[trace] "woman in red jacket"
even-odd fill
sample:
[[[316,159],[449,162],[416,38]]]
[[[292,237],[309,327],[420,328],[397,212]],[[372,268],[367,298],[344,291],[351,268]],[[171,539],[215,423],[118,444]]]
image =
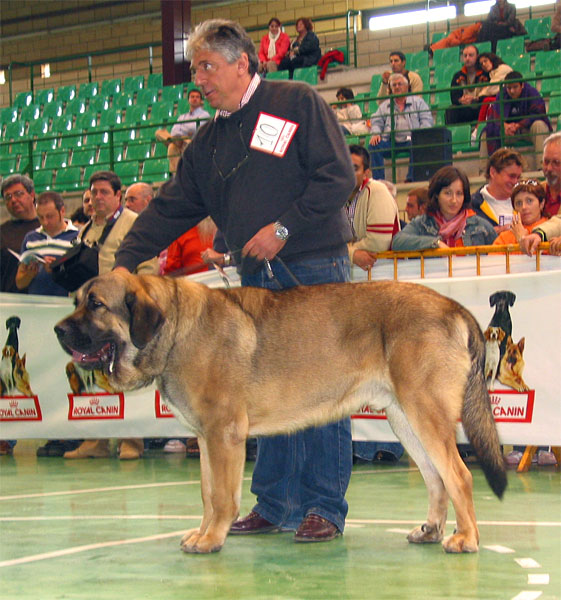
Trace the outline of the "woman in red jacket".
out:
[[[281,30],[281,22],[277,17],[272,17],[268,24],[269,32],[261,40],[260,47],[258,55],[259,59],[259,73],[265,73],[279,70],[278,66],[288,51],[290,46],[290,39],[288,35]]]

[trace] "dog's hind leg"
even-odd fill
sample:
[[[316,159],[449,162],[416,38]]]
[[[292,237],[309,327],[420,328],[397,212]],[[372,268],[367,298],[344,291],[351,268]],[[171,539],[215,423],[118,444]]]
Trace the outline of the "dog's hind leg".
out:
[[[400,406],[395,402],[386,408],[386,414],[393,431],[404,446],[409,455],[416,463],[426,484],[429,498],[429,507],[426,522],[412,530],[408,535],[407,540],[412,543],[437,543],[442,541],[445,529],[449,498],[440,475],[410,425]]]

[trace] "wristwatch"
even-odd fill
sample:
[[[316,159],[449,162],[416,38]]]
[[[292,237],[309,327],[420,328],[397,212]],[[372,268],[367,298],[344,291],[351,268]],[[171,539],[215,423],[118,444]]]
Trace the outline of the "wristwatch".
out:
[[[232,255],[229,253],[225,253],[223,256],[223,266],[226,267],[230,266],[232,261]]]
[[[276,237],[280,240],[285,241],[290,237],[288,230],[280,221],[276,221],[274,224],[275,233]]]

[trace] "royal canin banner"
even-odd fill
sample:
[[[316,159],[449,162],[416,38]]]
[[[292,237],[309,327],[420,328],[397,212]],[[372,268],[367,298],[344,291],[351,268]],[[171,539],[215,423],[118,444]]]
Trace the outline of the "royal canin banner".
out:
[[[488,330],[498,306],[507,306],[511,323],[510,361],[516,366],[516,379],[504,377],[499,360],[489,366],[495,375],[489,381],[490,404],[503,444],[561,445],[561,411],[559,375],[561,371],[561,320],[558,313],[561,302],[561,257],[541,256],[541,271],[535,272],[535,259],[523,256],[510,256],[510,274],[505,273],[504,258],[498,255],[481,257],[481,276],[475,276],[475,257],[455,257],[450,278],[447,259],[425,259],[425,278],[420,279],[419,260],[399,261],[398,279],[420,283],[460,302],[474,314],[484,332]],[[5,329],[4,340],[0,336],[2,394],[0,398],[0,439],[40,438],[45,439],[116,437],[168,437],[185,436],[191,433],[174,417],[172,409],[154,386],[131,392],[118,392],[108,389],[102,377],[82,376],[83,381],[88,380],[88,390],[77,393],[75,386],[76,368],[59,346],[53,330],[55,323],[73,310],[72,300],[65,298],[10,294],[0,294],[1,323]],[[383,412],[364,407],[352,419],[354,440],[396,440]],[[378,260],[372,272],[373,279],[393,279],[393,262]],[[224,281],[218,273],[210,271],[189,277],[212,287],[224,287]],[[239,280],[233,268],[225,270],[232,286],[239,285]],[[353,269],[353,281],[364,281],[367,275],[359,269]],[[10,350],[7,341],[18,340],[17,352]],[[460,424],[458,424],[458,442],[466,441]],[[494,354],[491,340],[489,356]]]

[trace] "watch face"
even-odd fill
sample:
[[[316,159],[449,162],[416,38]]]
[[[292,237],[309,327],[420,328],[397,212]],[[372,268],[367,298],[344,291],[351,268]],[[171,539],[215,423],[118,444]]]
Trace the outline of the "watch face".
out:
[[[288,239],[289,235],[287,228],[284,226],[279,222],[275,223],[275,235],[280,239],[284,241]]]

